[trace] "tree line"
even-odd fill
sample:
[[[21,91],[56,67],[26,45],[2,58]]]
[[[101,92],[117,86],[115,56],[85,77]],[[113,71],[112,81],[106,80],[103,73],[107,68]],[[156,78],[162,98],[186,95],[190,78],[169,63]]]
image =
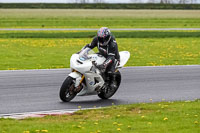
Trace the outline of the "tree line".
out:
[[[149,0],[146,2],[145,3],[154,3],[169,4],[193,4],[198,3],[199,0]],[[78,3],[106,3],[110,0],[76,0],[73,2]],[[128,2],[133,3],[144,3],[144,1],[145,0],[131,0]]]

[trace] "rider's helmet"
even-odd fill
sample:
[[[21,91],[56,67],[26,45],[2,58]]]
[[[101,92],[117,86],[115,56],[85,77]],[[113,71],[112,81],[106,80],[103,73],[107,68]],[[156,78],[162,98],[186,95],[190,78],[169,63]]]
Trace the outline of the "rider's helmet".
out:
[[[109,42],[111,38],[111,34],[110,30],[106,27],[102,27],[98,30],[97,34],[98,40],[101,46],[106,46]]]

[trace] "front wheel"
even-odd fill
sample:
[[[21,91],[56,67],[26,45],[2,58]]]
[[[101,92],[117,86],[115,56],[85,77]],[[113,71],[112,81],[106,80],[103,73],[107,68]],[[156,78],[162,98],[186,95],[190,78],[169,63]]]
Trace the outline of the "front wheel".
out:
[[[70,76],[68,76],[63,83],[60,89],[60,99],[64,102],[68,102],[72,100],[76,95],[77,93],[74,92],[74,88],[75,88],[73,80]]]
[[[114,89],[108,88],[107,87],[108,91],[103,91],[98,94],[98,96],[102,99],[107,99],[111,97],[115,94],[119,87],[121,82],[121,74],[118,70],[116,73],[116,75],[117,87]]]

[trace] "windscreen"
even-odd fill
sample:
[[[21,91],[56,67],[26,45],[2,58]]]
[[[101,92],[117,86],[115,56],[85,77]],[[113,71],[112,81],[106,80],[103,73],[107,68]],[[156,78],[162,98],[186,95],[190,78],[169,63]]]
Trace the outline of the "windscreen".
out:
[[[88,48],[83,49],[79,54],[79,59],[82,61],[84,61],[89,59],[88,54],[89,56],[89,51],[91,51],[91,49],[87,47]]]

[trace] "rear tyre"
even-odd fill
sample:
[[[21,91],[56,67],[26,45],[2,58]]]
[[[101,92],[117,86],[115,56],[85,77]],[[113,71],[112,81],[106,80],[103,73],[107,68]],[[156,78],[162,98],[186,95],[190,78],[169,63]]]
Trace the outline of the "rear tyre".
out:
[[[68,76],[63,83],[60,89],[60,93],[59,96],[60,94],[60,99],[64,102],[68,102],[72,100],[76,95],[77,93],[74,92],[74,88],[75,90],[73,79],[69,76]]]
[[[109,91],[107,92],[103,91],[98,94],[98,96],[102,99],[108,99],[114,95],[118,89],[120,85],[121,81],[121,74],[118,70],[116,73],[116,75],[117,87],[114,89],[108,88]]]

